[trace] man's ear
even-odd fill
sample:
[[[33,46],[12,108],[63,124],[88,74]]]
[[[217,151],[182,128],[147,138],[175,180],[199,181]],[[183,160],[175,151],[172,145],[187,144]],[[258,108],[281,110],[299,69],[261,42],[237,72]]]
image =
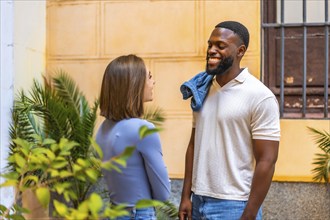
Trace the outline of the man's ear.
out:
[[[237,56],[240,58],[242,58],[244,55],[246,51],[246,49],[245,45],[241,45],[240,47],[239,45]]]

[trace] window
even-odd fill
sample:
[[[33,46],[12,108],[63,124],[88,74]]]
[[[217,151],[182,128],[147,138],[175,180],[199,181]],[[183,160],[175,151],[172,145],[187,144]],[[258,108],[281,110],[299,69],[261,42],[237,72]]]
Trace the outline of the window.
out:
[[[329,118],[329,95],[328,91],[330,81],[329,76],[329,7],[328,0],[316,0],[312,1],[300,0],[292,0],[288,1],[280,0],[262,0],[262,34],[263,44],[262,48],[263,62],[264,83],[271,89],[278,99],[280,106],[280,110],[281,118]]]

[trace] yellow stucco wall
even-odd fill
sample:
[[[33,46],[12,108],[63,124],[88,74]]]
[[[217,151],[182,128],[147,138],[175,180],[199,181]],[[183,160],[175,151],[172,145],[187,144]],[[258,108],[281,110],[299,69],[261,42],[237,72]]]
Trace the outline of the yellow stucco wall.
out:
[[[330,128],[330,124],[329,120],[297,120],[281,119],[281,133],[280,150],[277,164],[275,173],[274,180],[283,181],[290,181],[309,182],[313,181],[311,171],[314,167],[312,164],[316,153],[322,153],[316,146],[313,134],[306,128],[309,127],[316,128],[316,129],[329,132]]]
[[[120,55],[133,53],[143,57],[156,80],[155,99],[150,105],[159,106],[165,111],[167,119],[163,130],[160,134],[162,139],[164,156],[171,178],[182,178],[184,170],[184,156],[191,132],[191,113],[189,101],[183,101],[179,88],[182,83],[204,69],[207,40],[215,25],[224,20],[236,20],[245,24],[250,32],[250,44],[247,52],[242,62],[242,66],[247,66],[256,77],[260,78],[260,1],[172,1],[143,0],[139,1],[93,1],[47,1],[47,66],[48,74],[59,68],[64,69],[75,79],[90,101],[94,100],[98,95],[104,70],[109,61]],[[311,137],[307,134],[306,125],[318,128],[329,128],[329,121],[297,120],[281,120],[282,136],[280,147],[280,153],[274,179],[281,181],[311,181],[311,161],[316,150]]]

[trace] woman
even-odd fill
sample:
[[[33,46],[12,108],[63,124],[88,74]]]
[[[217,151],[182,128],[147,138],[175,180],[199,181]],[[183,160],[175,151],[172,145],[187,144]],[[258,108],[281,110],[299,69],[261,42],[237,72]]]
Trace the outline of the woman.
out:
[[[127,168],[121,168],[121,173],[114,171],[103,171],[110,195],[110,199],[113,204],[127,204],[127,209],[130,213],[130,217],[126,216],[118,219],[138,219],[151,220],[156,219],[155,209],[153,207],[142,209],[135,209],[134,206],[138,200],[145,199],[153,199],[163,201],[168,200],[170,193],[170,183],[166,167],[163,160],[160,139],[158,133],[154,133],[142,139],[139,136],[139,130],[141,126],[146,126],[149,128],[154,128],[153,124],[140,118],[143,114],[144,102],[153,101],[153,88],[155,83],[150,72],[146,67],[142,59],[134,55],[116,57],[106,68],[103,78],[100,99],[100,105],[101,115],[106,118],[101,125],[96,136],[96,140],[102,149],[104,154],[104,160],[108,160],[113,157],[122,153],[127,146],[136,146],[132,156],[127,161]]]

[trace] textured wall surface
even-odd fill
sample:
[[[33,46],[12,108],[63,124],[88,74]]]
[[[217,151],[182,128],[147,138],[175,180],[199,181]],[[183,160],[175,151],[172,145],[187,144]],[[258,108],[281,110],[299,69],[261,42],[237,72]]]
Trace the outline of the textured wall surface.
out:
[[[325,184],[311,183],[300,183],[278,182],[273,182],[263,205],[263,220],[330,220],[330,187],[327,188]],[[176,179],[172,179],[172,195],[170,199],[175,205],[179,206],[182,187],[182,180]]]
[[[131,53],[141,56],[152,73],[156,82],[154,93],[154,101],[148,104],[164,109],[167,119],[164,125],[164,130],[160,133],[162,141],[164,159],[168,167],[169,174],[173,178],[182,178],[184,169],[184,156],[191,129],[191,115],[190,101],[184,101],[179,89],[181,84],[199,72],[205,69],[205,53],[209,36],[215,25],[224,20],[237,20],[242,22],[250,29],[251,39],[247,53],[242,62],[242,67],[248,66],[250,71],[256,76],[260,76],[260,1],[206,1],[202,0],[168,1],[142,0],[138,1],[116,0],[61,0],[47,1],[47,73],[51,75],[59,69],[65,70],[76,82],[91,103],[98,97],[104,70],[110,60],[120,55]]]

